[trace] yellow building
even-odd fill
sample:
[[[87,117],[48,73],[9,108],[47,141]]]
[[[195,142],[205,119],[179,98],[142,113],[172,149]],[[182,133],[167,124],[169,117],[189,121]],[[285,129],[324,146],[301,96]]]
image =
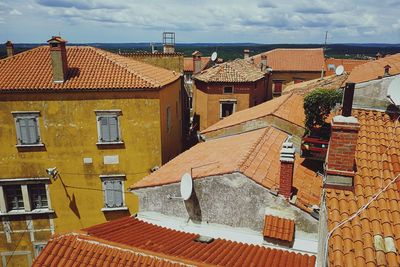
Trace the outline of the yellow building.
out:
[[[64,40],[55,36],[46,45],[0,60],[0,141],[1,145],[0,160],[0,266],[24,266],[30,263],[53,233],[83,228],[136,212],[138,208],[138,200],[131,194],[126,192],[126,188],[150,173],[151,169],[168,161],[181,152],[182,144],[182,115],[181,102],[182,79],[180,74],[91,47],[66,46]]]

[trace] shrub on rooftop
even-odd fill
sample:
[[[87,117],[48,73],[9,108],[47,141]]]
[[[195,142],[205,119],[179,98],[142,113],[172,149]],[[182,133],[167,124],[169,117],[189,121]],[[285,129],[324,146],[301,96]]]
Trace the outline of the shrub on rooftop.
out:
[[[305,121],[306,133],[308,133],[314,128],[319,126],[321,127],[326,124],[325,120],[329,115],[332,109],[335,107],[336,103],[341,103],[343,91],[341,90],[316,89],[311,92],[305,96],[304,101],[304,110],[306,119]]]

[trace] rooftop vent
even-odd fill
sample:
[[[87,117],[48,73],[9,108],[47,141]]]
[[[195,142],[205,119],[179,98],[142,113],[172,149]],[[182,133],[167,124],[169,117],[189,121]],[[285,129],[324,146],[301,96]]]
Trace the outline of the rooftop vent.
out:
[[[208,244],[214,241],[214,238],[206,236],[203,236],[201,235],[194,239],[195,242],[205,243]]]

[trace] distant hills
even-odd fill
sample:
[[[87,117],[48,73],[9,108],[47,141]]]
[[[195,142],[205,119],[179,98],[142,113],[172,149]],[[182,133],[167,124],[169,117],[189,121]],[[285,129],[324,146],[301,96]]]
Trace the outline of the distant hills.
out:
[[[176,51],[183,53],[187,56],[191,56],[193,51],[198,50],[202,52],[204,56],[209,56],[212,52],[217,51],[219,57],[221,57],[225,60],[231,60],[237,58],[243,58],[243,49],[249,49],[251,55],[257,54],[262,52],[271,50],[277,48],[318,48],[324,46],[320,44],[267,44],[245,43],[176,43]],[[343,58],[360,58],[373,57],[379,52],[384,55],[391,54],[400,53],[400,44],[370,43],[348,43],[344,44],[329,44],[326,48],[326,54],[328,57]],[[151,51],[149,43],[89,43],[71,44],[69,45],[89,45],[111,51],[116,52],[120,51],[123,52]],[[15,44],[15,49],[17,53],[27,50],[42,44],[19,44]],[[6,53],[4,43],[0,47],[0,58],[5,57]],[[162,43],[155,43],[155,48],[162,52]]]

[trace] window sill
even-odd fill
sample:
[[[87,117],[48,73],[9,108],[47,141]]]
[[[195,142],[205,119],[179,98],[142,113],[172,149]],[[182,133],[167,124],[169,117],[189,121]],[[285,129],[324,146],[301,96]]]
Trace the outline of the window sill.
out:
[[[54,210],[50,209],[35,209],[31,211],[19,210],[12,210],[8,212],[4,213],[0,213],[0,217],[2,216],[25,215],[45,214],[55,213],[54,212]]]
[[[102,212],[115,211],[127,211],[128,209],[128,207],[119,207],[115,208],[102,208],[101,210]]]
[[[122,141],[116,141],[114,142],[97,142],[96,145],[121,145],[125,143]]]
[[[46,146],[42,143],[37,143],[39,144],[17,144],[16,147],[18,148],[22,148],[37,147],[42,147]]]

